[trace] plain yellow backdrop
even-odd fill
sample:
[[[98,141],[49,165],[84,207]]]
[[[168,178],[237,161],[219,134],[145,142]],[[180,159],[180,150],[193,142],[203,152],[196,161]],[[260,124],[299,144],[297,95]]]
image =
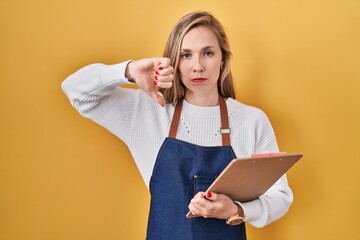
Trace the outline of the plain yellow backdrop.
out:
[[[129,59],[160,56],[170,30],[179,18],[190,11],[199,10],[211,11],[225,25],[233,53],[233,69],[237,98],[241,102],[259,107],[267,113],[276,132],[280,149],[291,153],[302,152],[305,156],[287,175],[296,197],[288,214],[278,221],[262,229],[247,226],[249,239],[258,240],[350,239],[359,240],[360,195],[359,191],[360,175],[360,126],[360,2],[356,0],[311,0],[197,1],[78,0],[0,0],[0,194],[0,240],[35,240],[144,239],[150,197],[127,148],[121,141],[94,123],[81,117],[70,105],[60,87],[62,80],[81,67],[94,62],[115,63]]]

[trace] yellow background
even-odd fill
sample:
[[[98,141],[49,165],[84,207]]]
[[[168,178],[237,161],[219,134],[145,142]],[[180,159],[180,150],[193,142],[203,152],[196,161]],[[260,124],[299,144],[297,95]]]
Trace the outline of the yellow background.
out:
[[[160,56],[169,32],[179,18],[190,11],[201,9],[211,11],[222,21],[228,33],[234,57],[232,63],[238,100],[261,108],[267,113],[277,134],[281,151],[305,153],[305,157],[289,172],[288,177],[295,195],[295,200],[288,214],[280,220],[262,229],[248,228],[249,239],[292,240],[317,239],[360,239],[359,219],[360,147],[360,2],[356,0],[323,0],[285,1],[281,0],[229,1],[196,1],[74,0],[0,0],[0,124],[0,240],[33,240],[144,239],[149,205],[149,194],[125,145],[104,129],[82,117],[72,108],[60,88],[61,81],[82,66],[95,62],[112,63],[145,57]]]

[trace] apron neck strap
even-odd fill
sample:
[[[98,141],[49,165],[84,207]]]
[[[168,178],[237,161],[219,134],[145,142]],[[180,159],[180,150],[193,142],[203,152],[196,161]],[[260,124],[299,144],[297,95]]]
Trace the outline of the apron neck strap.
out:
[[[221,125],[220,132],[222,136],[222,145],[225,146],[230,146],[230,132],[231,132],[229,127],[228,116],[227,108],[225,100],[222,96],[219,95],[219,103],[221,118]],[[170,129],[169,133],[169,137],[172,138],[176,138],[176,135],[180,119],[181,112],[183,104],[183,99],[179,100],[175,108],[175,109]]]
[[[183,99],[182,99],[178,100],[178,101],[174,111],[173,117],[170,128],[169,135],[170,138],[176,138],[176,135],[180,119],[181,112],[183,104]]]

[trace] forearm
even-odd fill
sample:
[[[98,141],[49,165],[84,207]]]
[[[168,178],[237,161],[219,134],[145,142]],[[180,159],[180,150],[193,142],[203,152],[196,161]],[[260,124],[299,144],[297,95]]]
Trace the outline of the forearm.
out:
[[[286,175],[284,175],[265,193],[255,200],[246,203],[242,203],[241,205],[244,211],[245,219],[247,222],[256,227],[263,227],[275,221],[285,215],[291,205],[293,201],[293,194],[287,182]]]
[[[128,83],[125,73],[127,62],[112,65],[96,64],[89,65],[79,70],[67,78],[62,84],[62,89],[70,100],[74,108],[78,110],[80,114],[96,122],[107,129],[114,134],[127,143],[130,141],[132,128],[136,117],[136,110],[140,100],[140,91],[136,91],[132,89],[118,88],[119,85]]]
[[[293,201],[293,194],[288,184],[286,175],[283,175],[271,188],[257,199],[247,203],[242,204],[245,216],[247,222],[256,227],[262,227],[280,218],[287,212]],[[257,143],[256,141],[255,153],[279,152],[275,135],[271,123],[263,112],[259,117],[258,128],[256,133]]]
[[[128,83],[125,73],[126,66],[128,62],[112,65],[96,64],[92,64],[85,67],[79,70],[73,74],[63,81],[62,86],[63,91],[67,95],[73,106],[75,108],[81,113],[85,113],[86,111],[90,110],[98,105],[102,98],[109,96],[114,89],[118,86],[122,84]]]

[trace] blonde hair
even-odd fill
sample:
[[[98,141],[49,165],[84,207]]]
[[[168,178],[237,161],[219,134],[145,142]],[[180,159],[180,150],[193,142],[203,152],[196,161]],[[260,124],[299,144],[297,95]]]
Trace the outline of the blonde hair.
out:
[[[213,30],[213,31],[217,37],[222,54],[222,65],[219,78],[218,85],[219,94],[226,98],[228,97],[235,98],[235,94],[232,79],[232,75],[230,67],[230,63],[231,53],[228,40],[222,24],[210,13],[201,11],[197,11],[188,14],[181,18],[175,26],[172,31],[165,46],[163,54],[164,57],[170,58],[171,64],[174,68],[174,78],[173,87],[166,89],[160,89],[164,96],[166,102],[175,105],[178,100],[184,98],[185,94],[186,88],[181,81],[178,66],[179,67],[181,46],[184,36],[192,29],[199,26],[206,26]]]

